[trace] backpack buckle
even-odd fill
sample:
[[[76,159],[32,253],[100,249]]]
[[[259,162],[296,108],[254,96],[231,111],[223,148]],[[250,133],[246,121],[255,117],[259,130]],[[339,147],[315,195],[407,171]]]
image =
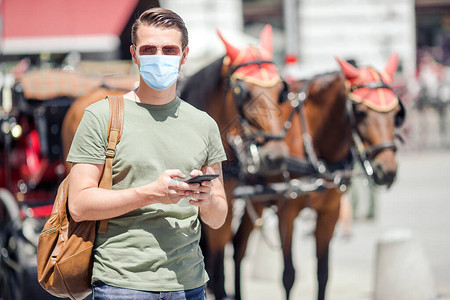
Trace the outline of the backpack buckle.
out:
[[[115,154],[115,150],[113,149],[106,149],[105,153],[106,157],[110,158],[114,158]]]

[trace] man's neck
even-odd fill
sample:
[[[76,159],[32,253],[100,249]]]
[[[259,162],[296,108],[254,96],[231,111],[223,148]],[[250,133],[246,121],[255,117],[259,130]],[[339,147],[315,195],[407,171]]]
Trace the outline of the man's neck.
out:
[[[146,104],[159,105],[163,105],[168,103],[173,100],[176,96],[176,82],[166,90],[156,90],[149,87],[141,78],[139,87],[135,90],[136,96],[135,102],[140,102]]]

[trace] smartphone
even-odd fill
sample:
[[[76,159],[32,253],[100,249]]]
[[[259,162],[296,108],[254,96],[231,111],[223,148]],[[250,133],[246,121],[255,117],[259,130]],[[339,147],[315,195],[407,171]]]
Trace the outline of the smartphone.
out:
[[[191,178],[185,181],[185,182],[190,183],[200,183],[204,181],[209,181],[218,177],[220,176],[217,174],[202,174],[204,175],[199,175]]]

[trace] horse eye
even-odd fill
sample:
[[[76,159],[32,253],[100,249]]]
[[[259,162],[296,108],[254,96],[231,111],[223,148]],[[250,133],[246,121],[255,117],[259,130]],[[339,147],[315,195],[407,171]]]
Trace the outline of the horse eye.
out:
[[[361,110],[355,110],[355,119],[357,123],[361,122],[362,121],[367,117],[367,113],[365,111]]]

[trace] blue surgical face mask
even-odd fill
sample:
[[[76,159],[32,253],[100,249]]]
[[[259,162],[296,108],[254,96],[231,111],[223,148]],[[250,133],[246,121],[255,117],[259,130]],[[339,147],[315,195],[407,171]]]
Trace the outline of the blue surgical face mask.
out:
[[[140,61],[140,74],[146,83],[152,88],[156,90],[164,90],[170,87],[178,78],[179,64],[181,56],[164,55],[142,55],[138,56]]]

